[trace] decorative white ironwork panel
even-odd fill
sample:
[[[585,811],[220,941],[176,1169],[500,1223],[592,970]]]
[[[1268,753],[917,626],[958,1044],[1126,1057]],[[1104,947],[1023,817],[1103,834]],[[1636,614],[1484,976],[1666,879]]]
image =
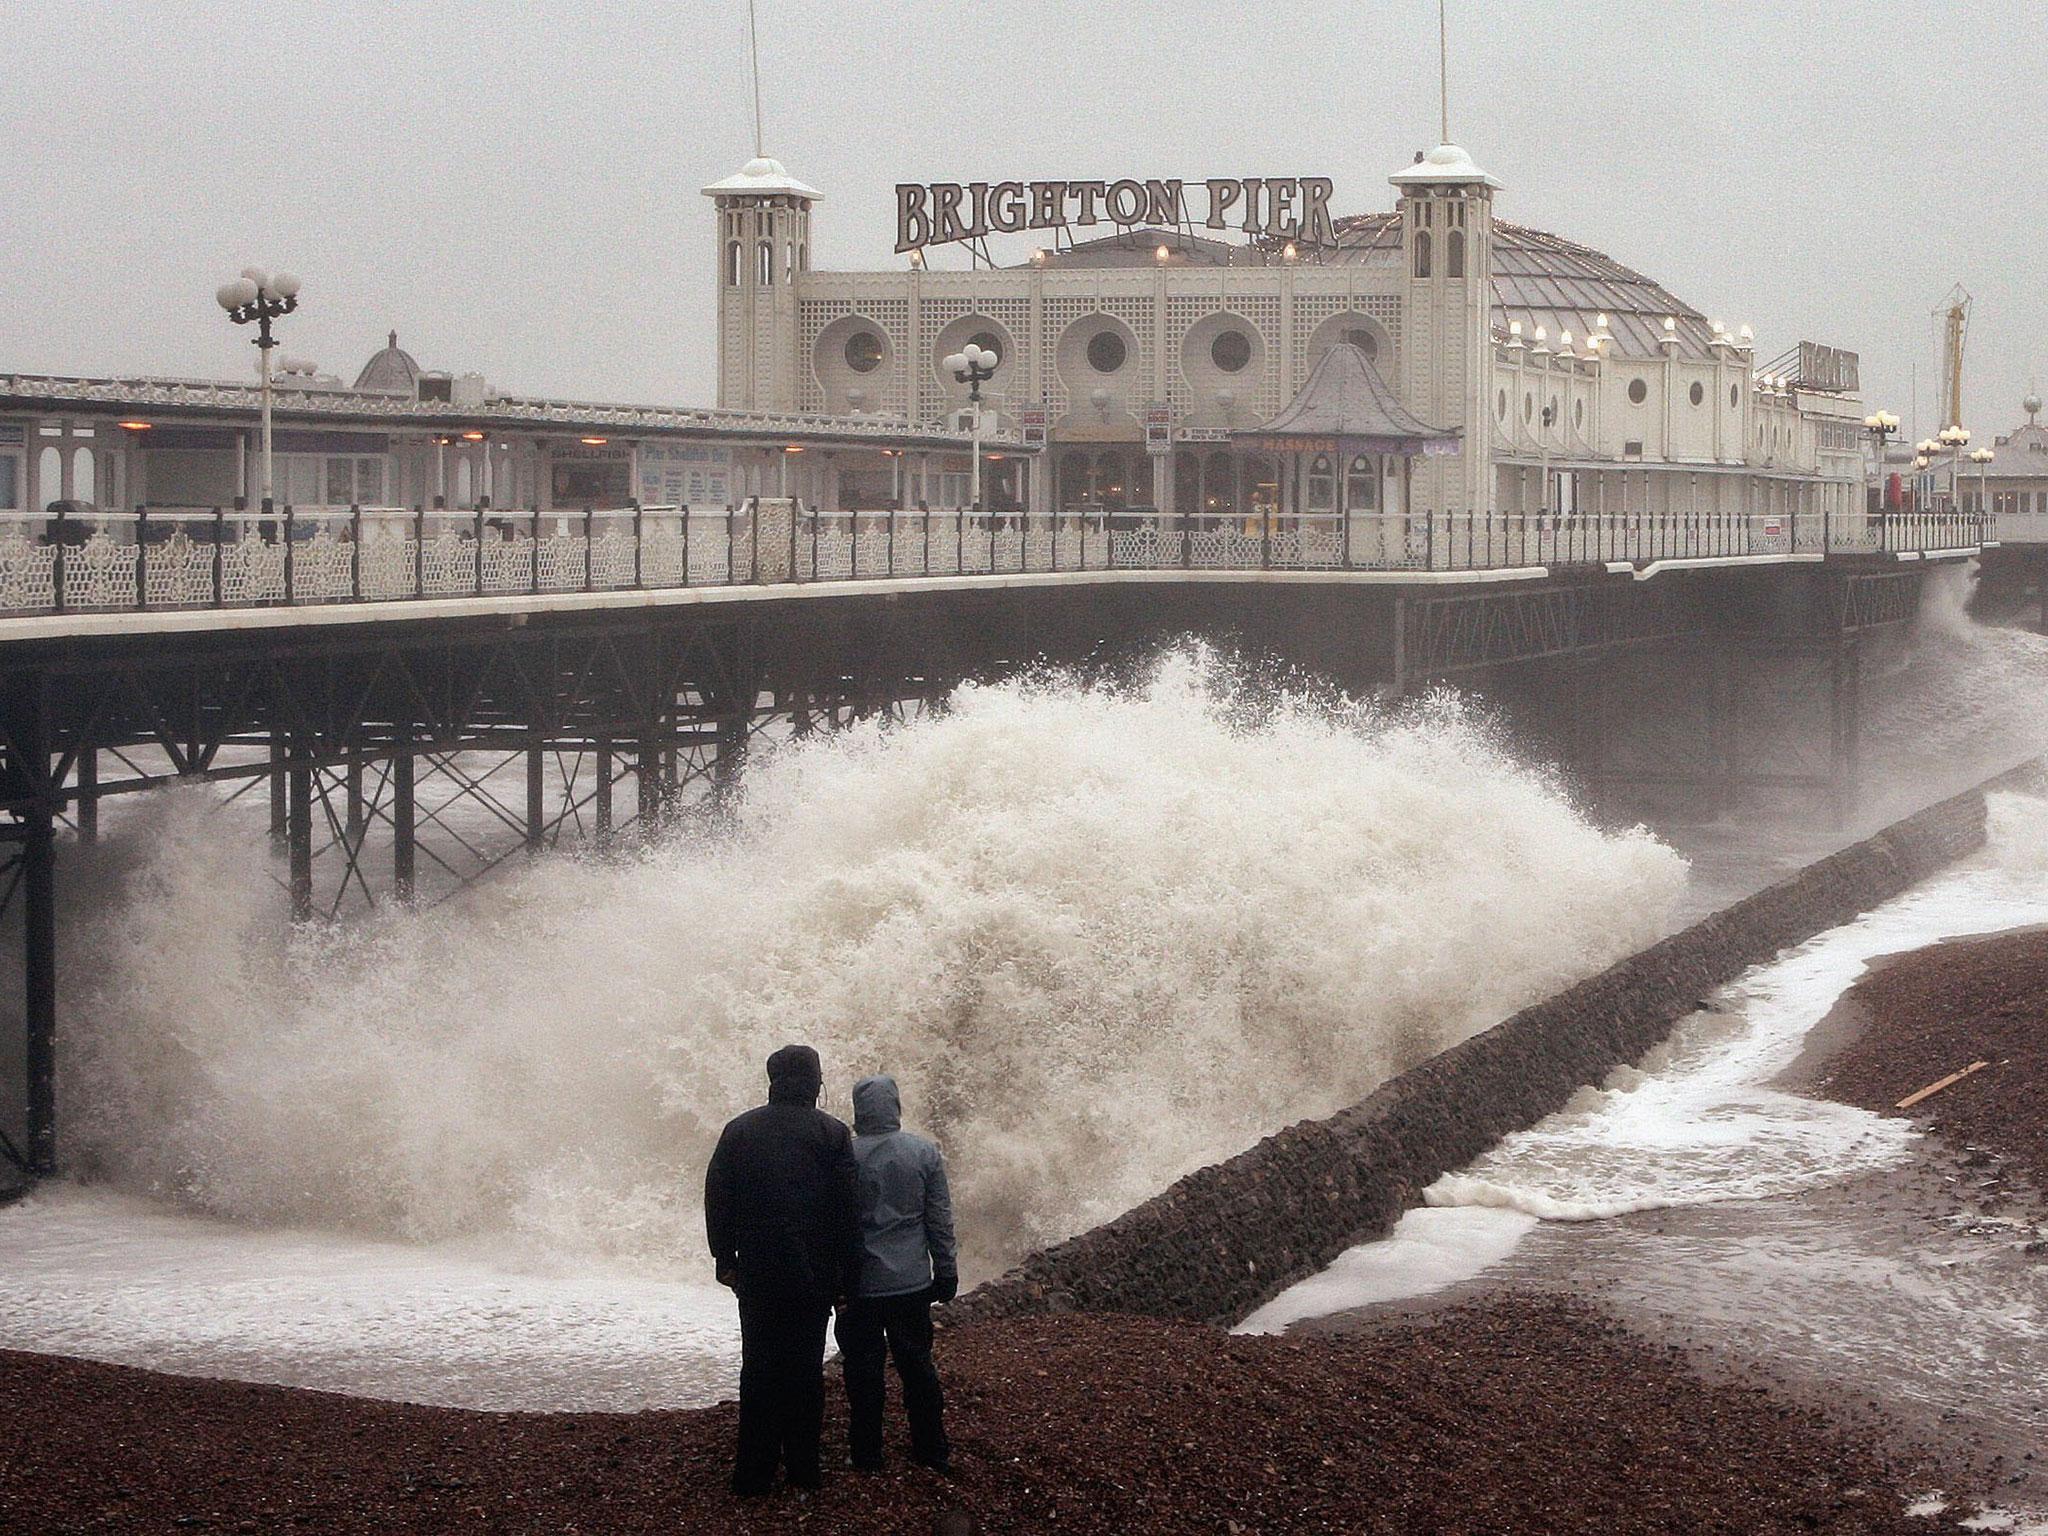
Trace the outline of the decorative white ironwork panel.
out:
[[[1164,542],[1157,526],[1149,523],[1138,528],[1113,530],[1109,533],[1110,555],[1109,565],[1118,568],[1155,568],[1163,564]],[[1177,546],[1174,552],[1177,564],[1178,552]]]
[[[539,590],[562,592],[584,588],[588,550],[585,538],[578,534],[557,534],[540,541],[536,552]]]
[[[421,596],[455,595],[474,592],[476,583],[477,544],[449,529],[425,543],[420,556]]]
[[[69,548],[65,554],[65,595],[67,606],[80,609],[131,608],[136,602],[137,545],[116,543],[104,530],[96,530],[82,545]]]
[[[1256,567],[1261,563],[1262,545],[1260,535],[1245,533],[1241,525],[1233,522],[1218,527],[1192,530],[1187,538],[1189,564],[1201,568],[1226,568]]]
[[[809,520],[809,526],[800,528],[800,547],[798,553],[800,565],[814,579],[846,579],[851,573],[852,535],[835,519]],[[808,535],[809,547],[803,547],[802,541]]]
[[[392,599],[412,597],[415,593],[417,542],[409,538],[395,540],[381,539],[366,543],[360,552],[363,596],[367,599]]]
[[[615,525],[596,537],[588,549],[590,586],[598,590],[614,590],[633,587],[635,578],[635,540],[630,527],[623,528]]]
[[[527,534],[515,534],[508,538],[488,538],[481,547],[483,566],[483,590],[487,593],[526,592],[533,578],[534,539]]]
[[[55,603],[55,545],[34,543],[19,531],[0,535],[0,610],[32,610],[53,607]]]
[[[297,541],[292,548],[292,597],[298,601],[325,601],[346,600],[353,596],[355,545],[335,538],[329,526],[323,523],[310,538]]]
[[[283,545],[246,536],[222,548],[222,597],[224,603],[231,605],[282,601],[285,596],[285,553]]]
[[[892,561],[891,537],[886,521],[863,520],[855,541],[855,572],[863,578],[884,576],[890,572]]]
[[[685,548],[683,535],[678,526],[643,529],[640,558],[641,582],[646,587],[671,587],[685,584],[690,578],[685,568]],[[723,528],[718,532],[722,565]],[[697,552],[693,549],[689,551],[690,564],[694,565]]]
[[[144,601],[150,607],[172,607],[211,603],[212,595],[214,546],[195,544],[183,528],[175,528],[169,539],[150,546],[147,551]]]

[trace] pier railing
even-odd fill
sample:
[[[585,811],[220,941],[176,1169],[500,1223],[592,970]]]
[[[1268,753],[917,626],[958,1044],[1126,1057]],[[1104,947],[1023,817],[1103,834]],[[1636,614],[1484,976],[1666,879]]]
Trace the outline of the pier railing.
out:
[[[1981,546],[1987,519],[1971,512],[1904,513],[1824,519],[1814,514],[1473,513],[1225,516],[1075,508],[1051,516],[918,508],[819,512],[789,499],[755,499],[731,508],[641,505],[573,510],[433,509],[364,506],[279,509],[275,512],[158,506],[84,516],[0,514],[0,615],[177,610],[971,575],[1184,570],[1447,572],[1650,564],[1666,560],[1952,552]]]

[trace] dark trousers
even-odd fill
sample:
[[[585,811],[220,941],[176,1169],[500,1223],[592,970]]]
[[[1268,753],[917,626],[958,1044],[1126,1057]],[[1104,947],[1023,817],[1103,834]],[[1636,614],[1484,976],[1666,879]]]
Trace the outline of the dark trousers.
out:
[[[919,1462],[943,1463],[950,1453],[943,1425],[943,1395],[933,1360],[933,1325],[926,1291],[901,1296],[854,1299],[839,1313],[834,1331],[841,1353],[850,1419],[850,1451],[855,1464],[874,1464],[882,1458],[885,1395],[885,1355],[893,1358],[910,1424],[913,1454]]]
[[[742,1296],[739,1300],[742,1347],[738,1441],[733,1480],[736,1492],[761,1493],[771,1486],[780,1461],[793,1485],[816,1485],[820,1476],[820,1441],[823,1404],[823,1353],[829,1305],[821,1299]]]

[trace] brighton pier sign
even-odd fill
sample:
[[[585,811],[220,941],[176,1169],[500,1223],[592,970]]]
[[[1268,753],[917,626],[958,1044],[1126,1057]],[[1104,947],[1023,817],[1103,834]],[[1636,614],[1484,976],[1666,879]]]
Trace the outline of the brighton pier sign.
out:
[[[1188,192],[1182,179],[901,184],[897,185],[898,253],[1001,233],[1110,224],[1126,229],[1147,223],[1175,229],[1189,224]],[[1329,209],[1331,178],[1244,178],[1213,179],[1197,184],[1207,195],[1205,229],[1220,230],[1236,227],[1249,236],[1291,240],[1311,246],[1335,246],[1337,240]]]

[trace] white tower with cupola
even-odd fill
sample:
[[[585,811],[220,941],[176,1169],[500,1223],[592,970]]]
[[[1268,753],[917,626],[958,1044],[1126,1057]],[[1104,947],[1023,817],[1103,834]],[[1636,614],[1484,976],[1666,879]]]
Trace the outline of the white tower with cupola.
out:
[[[797,353],[797,295],[802,275],[809,270],[811,209],[823,194],[790,176],[780,161],[763,157],[751,160],[736,173],[701,189],[715,203],[718,239],[718,405],[723,408],[789,412],[796,408],[796,380],[788,363]]]
[[[1399,196],[1406,273],[1402,317],[1402,393],[1405,404],[1432,424],[1462,430],[1461,455],[1428,459],[1417,466],[1414,489],[1418,510],[1458,512],[1491,510],[1495,495],[1492,467],[1492,416],[1487,405],[1492,373],[1492,196],[1501,184],[1478,168],[1464,149],[1443,143],[1389,178]]]

